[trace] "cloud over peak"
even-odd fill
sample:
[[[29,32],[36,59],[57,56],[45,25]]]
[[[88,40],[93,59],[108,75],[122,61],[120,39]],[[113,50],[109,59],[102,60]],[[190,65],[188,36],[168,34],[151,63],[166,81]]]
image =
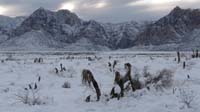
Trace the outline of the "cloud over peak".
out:
[[[40,7],[43,7],[47,9],[55,11],[61,9],[67,9],[78,14],[81,18],[88,20],[89,19],[93,19],[104,22],[120,22],[132,20],[142,21],[145,20],[155,20],[169,12],[174,7],[178,5],[184,8],[200,8],[200,1],[198,0],[0,0],[0,14],[2,15],[15,16],[27,16],[33,12],[35,10]]]

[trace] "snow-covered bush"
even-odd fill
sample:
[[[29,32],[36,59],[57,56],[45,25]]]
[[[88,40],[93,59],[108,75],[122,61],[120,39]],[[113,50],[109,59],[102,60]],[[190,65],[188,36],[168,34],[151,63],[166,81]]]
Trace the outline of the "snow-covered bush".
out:
[[[71,84],[70,83],[66,81],[67,82],[63,82],[65,83],[61,86],[64,88],[71,88]]]
[[[160,86],[165,88],[170,87],[172,86],[173,80],[173,72],[171,70],[167,69],[163,69],[161,72],[160,71],[158,76],[154,78],[154,82],[155,82],[159,83],[159,80],[160,82],[159,86],[160,84]]]
[[[152,73],[151,75],[149,71],[148,73],[148,66],[145,66],[143,70],[143,75],[145,78],[149,78],[153,76]]]
[[[4,60],[9,61],[13,61],[14,59],[12,55],[13,54],[8,54],[6,59]]]
[[[37,83],[32,83],[27,85],[27,87],[26,87],[22,90],[21,90],[16,94],[15,95],[17,100],[22,103],[25,104],[27,104],[31,106],[34,105],[40,105],[47,104],[49,102],[50,98],[48,97],[40,97],[42,96],[38,93],[40,93],[40,89],[39,85],[40,85],[39,83],[41,79],[40,78],[39,76],[38,81]]]
[[[179,96],[181,103],[182,103],[188,107],[186,108],[191,108],[192,106],[193,101],[194,103],[195,97],[194,91],[187,89],[188,90],[184,89],[179,89]]]
[[[43,63],[43,58],[39,57],[41,58],[36,58],[34,59],[34,63]]]
[[[87,57],[88,61],[93,61],[95,60],[91,57]]]
[[[60,65],[60,72],[66,71],[66,68],[64,67],[62,63]]]
[[[9,92],[10,89],[8,88],[4,88],[6,89],[3,89],[4,94],[5,93]]]
[[[4,63],[4,60],[1,60],[1,63]]]
[[[168,88],[172,86],[173,82],[173,71],[172,71],[168,69],[164,69],[159,72],[155,75],[151,74],[152,73],[147,72],[147,69],[144,69],[143,74],[144,72],[144,77],[146,78],[145,81],[145,86],[147,87],[152,85],[158,90],[162,90],[164,88]]]
[[[54,71],[55,75],[62,77],[65,77],[65,74],[67,70],[66,69],[61,62],[60,67],[61,68],[57,67],[59,68],[54,68]]]
[[[66,71],[67,71],[68,75],[69,78],[73,78],[76,73],[76,69],[75,71],[74,67],[70,66],[71,67],[68,67]]]
[[[44,104],[46,103],[42,101],[39,95],[39,91],[37,83],[33,84],[29,84],[28,87],[24,88],[24,90],[22,90],[17,94],[16,95],[16,96],[19,101],[20,102],[25,103],[23,104],[34,105],[39,105]]]

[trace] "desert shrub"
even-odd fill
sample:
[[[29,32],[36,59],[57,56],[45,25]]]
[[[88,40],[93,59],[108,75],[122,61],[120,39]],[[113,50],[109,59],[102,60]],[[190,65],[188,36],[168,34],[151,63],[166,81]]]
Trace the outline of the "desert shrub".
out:
[[[111,72],[115,72],[116,64],[117,66],[118,62],[119,61],[115,60],[112,62],[114,63],[108,62],[109,71]]]
[[[200,56],[198,48],[197,50],[193,50],[192,53],[193,51],[192,58],[199,58]]]
[[[171,70],[167,69],[163,69],[161,72],[160,71],[158,76],[154,78],[154,82],[157,83],[160,81],[159,85],[162,87],[167,88],[167,87],[171,87],[173,82],[173,72]]]
[[[144,81],[145,85],[146,86],[152,83],[153,77],[153,73],[152,75],[149,71],[148,73],[148,66],[145,66],[143,70],[143,74],[142,72],[144,79],[145,77],[145,83]]]
[[[54,69],[54,73],[58,76],[65,77],[64,73],[68,70],[63,66],[62,62],[60,65],[60,69],[56,67]]]
[[[38,60],[38,63],[43,63],[43,58],[40,57]]]
[[[26,88],[23,88],[25,89],[21,91],[17,94],[16,95],[16,96],[19,101],[20,102],[25,103],[23,104],[34,105],[38,105],[45,104],[45,102],[43,102],[40,98],[40,97],[38,93],[39,91],[37,83],[36,82],[33,86],[33,84],[29,84]]]
[[[66,77],[64,75],[64,72],[59,71],[59,69],[58,68],[54,68],[54,71],[52,72],[54,72],[56,76],[62,77]]]
[[[13,86],[16,84],[13,82],[11,82],[10,85]]]
[[[1,60],[1,63],[4,63],[4,60]]]
[[[2,92],[6,93],[10,91],[10,89],[8,88],[6,88],[2,90],[4,91]]]
[[[62,63],[60,65],[60,72],[66,71],[66,68],[64,67]]]
[[[94,58],[99,61],[100,59],[101,61],[102,57],[99,57],[95,55],[95,57]]]
[[[168,69],[164,69],[157,73],[157,75],[154,75],[146,71],[145,70],[147,69],[144,69],[144,77],[146,78],[145,82],[145,86],[148,87],[152,85],[158,90],[162,90],[164,88],[168,88],[172,86],[173,82],[173,73],[172,71]]]
[[[137,90],[142,88],[142,84],[141,83],[139,80],[132,80],[134,88]]]
[[[70,83],[66,81],[67,82],[63,82],[65,83],[61,86],[64,88],[71,88],[71,84]]]
[[[91,57],[87,57],[88,61],[93,61],[95,60]]]
[[[43,58],[39,57],[41,58],[36,58],[34,59],[34,63],[43,63]]]
[[[13,54],[8,54],[6,59],[4,60],[7,61],[11,61],[15,60],[12,55]]]
[[[34,83],[29,84],[22,90],[20,90],[16,95],[15,93],[16,98],[18,101],[19,102],[24,103],[22,104],[27,104],[31,106],[34,105],[40,105],[47,104],[49,102],[50,98],[48,97],[41,97],[39,93],[40,93],[40,86],[39,88],[40,84],[39,83],[41,79],[42,78],[38,77],[38,81]]]
[[[139,90],[143,88],[142,83],[138,80],[132,79],[132,83],[134,90]],[[131,84],[131,82],[128,82],[124,84],[124,88],[125,86],[124,91],[126,92],[130,91],[132,89]]]
[[[143,70],[143,76],[147,78],[152,76],[152,73],[151,75],[149,71],[148,73],[148,66],[145,66]]]
[[[154,77],[152,82],[154,87],[155,87],[156,90],[163,90],[164,88],[168,88],[172,86],[172,81],[173,83],[172,76],[173,76],[171,71],[166,69],[162,70],[161,72],[159,72],[158,76]]]
[[[90,102],[91,96],[92,95],[90,95],[86,97],[85,102]]]
[[[34,63],[37,63],[38,62],[38,58],[35,58],[34,61]]]
[[[109,60],[113,57],[111,56],[107,57],[109,58]]]
[[[154,60],[154,59],[151,55],[150,58],[149,56],[150,60]]]
[[[56,67],[55,69],[55,73],[58,74],[59,71]]]
[[[111,99],[113,98],[117,98],[119,101],[120,97],[122,97],[120,91],[119,92],[120,88],[119,90],[120,87],[116,85],[117,86],[113,87],[110,93]],[[117,87],[118,87],[118,88],[117,89]]]
[[[187,89],[179,89],[179,96],[181,103],[182,103],[188,107],[186,108],[191,108],[192,106],[193,101],[194,103],[195,97],[194,91]]]
[[[76,73],[76,70],[73,68],[75,67],[69,66],[66,70],[69,78],[73,78]]]

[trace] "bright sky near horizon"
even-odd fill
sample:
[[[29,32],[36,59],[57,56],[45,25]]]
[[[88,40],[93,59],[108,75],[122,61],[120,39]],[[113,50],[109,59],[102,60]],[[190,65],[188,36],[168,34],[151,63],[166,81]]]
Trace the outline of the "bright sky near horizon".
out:
[[[182,8],[200,8],[200,0],[0,0],[0,13],[1,15],[12,16],[27,16],[40,7],[43,7],[47,9],[55,11],[61,9],[67,9],[71,11],[76,13],[80,18],[87,20],[92,19],[97,20],[103,22],[120,22],[134,20],[139,21],[150,20],[154,20],[159,18],[165,15],[176,6],[180,6]]]

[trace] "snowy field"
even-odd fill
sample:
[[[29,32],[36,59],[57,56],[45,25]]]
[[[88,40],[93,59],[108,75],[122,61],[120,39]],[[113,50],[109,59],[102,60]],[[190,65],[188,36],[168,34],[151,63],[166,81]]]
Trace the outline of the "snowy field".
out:
[[[0,52],[0,112],[200,112],[200,58],[191,59],[191,53],[181,53],[181,61],[179,64],[175,60],[176,56],[176,52],[139,52],[135,53],[109,52],[104,53],[98,52],[88,53],[52,52],[47,52],[43,53],[39,52],[26,53],[20,52]],[[133,78],[137,77],[142,82],[144,79],[143,73],[145,68],[150,73],[156,75],[160,70],[167,69],[173,72],[173,85],[167,88],[157,89],[152,85],[149,89],[145,88],[135,91],[136,92],[129,91],[125,93],[124,97],[119,100],[115,99],[111,99],[108,101],[109,95],[111,90],[114,85],[114,73],[109,71],[108,62],[114,63],[112,62],[117,59],[117,67],[114,69],[124,75],[125,73],[124,64],[129,62],[132,66],[132,70],[131,74]],[[100,87],[102,95],[99,102],[95,101],[96,94],[95,91],[88,87],[82,85],[81,78],[81,73],[83,69],[89,69],[93,74]],[[41,101],[41,105],[31,105],[23,103],[21,97],[27,94],[33,94]],[[35,88],[35,83],[37,83],[37,89],[29,93],[24,89],[29,87],[30,83],[34,89]],[[55,68],[60,69],[61,62],[67,71],[56,73]],[[43,58],[43,63],[34,63],[34,58]],[[86,103],[85,100],[88,95],[92,96],[92,102]],[[62,87],[65,82],[70,83],[71,88],[64,88]],[[186,68],[183,70],[183,62],[186,61]],[[188,108],[186,102],[190,103]],[[90,57],[89,59],[85,57]],[[41,78],[39,82],[39,77]]]

